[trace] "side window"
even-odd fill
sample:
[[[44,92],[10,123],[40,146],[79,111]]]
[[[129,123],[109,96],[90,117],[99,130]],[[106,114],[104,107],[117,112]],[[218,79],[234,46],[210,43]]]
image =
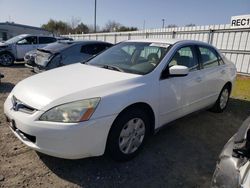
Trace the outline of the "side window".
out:
[[[83,53],[93,55],[95,55],[99,53],[108,48],[108,46],[103,44],[86,44],[88,45],[83,45],[80,52]]]
[[[79,52],[92,55],[96,54],[94,52],[94,48],[93,44],[87,44],[89,45],[84,45],[81,47],[81,51]]]
[[[30,45],[37,44],[37,37],[33,36],[29,36],[31,37],[25,37],[27,38],[21,39],[21,40],[17,42],[17,44],[22,45]]]
[[[56,39],[52,37],[39,37],[39,44],[46,44],[56,42]]]
[[[201,56],[201,62],[203,66],[203,68],[215,67],[219,65],[219,63],[216,53],[212,49],[205,47],[199,47],[199,49]]]
[[[112,46],[108,44],[97,44],[98,48],[98,53],[99,53],[109,48],[110,47]]]
[[[198,62],[194,55],[194,53],[191,47],[182,47],[184,48],[180,48],[175,54],[169,64],[169,68],[170,67],[174,65],[182,65],[188,67],[190,71],[193,71],[198,69]]]

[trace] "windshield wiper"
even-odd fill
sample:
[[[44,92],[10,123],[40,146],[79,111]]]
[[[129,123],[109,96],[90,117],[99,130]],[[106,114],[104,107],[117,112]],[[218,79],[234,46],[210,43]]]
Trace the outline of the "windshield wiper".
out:
[[[95,55],[92,56],[86,60],[85,60],[80,63],[85,64],[89,65],[88,64],[88,62],[94,58],[95,57],[97,56]]]
[[[124,70],[114,65],[107,65],[105,64],[100,67],[107,69],[112,70],[113,70],[121,72],[124,72]]]

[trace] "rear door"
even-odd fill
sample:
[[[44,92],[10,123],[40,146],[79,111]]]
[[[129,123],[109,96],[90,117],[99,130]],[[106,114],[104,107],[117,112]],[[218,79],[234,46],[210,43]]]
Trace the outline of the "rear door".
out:
[[[30,51],[37,49],[38,45],[37,36],[29,36],[27,37],[26,37],[20,40],[16,43],[17,59],[23,59],[25,54]]]
[[[204,90],[206,99],[206,104],[209,105],[213,103],[217,100],[219,94],[225,83],[225,76],[226,70],[225,72],[225,67],[222,60],[219,57],[217,52],[212,48],[208,46],[204,46],[200,45],[196,48],[198,48],[199,59],[201,63],[202,67],[201,72],[203,77],[206,81]]]

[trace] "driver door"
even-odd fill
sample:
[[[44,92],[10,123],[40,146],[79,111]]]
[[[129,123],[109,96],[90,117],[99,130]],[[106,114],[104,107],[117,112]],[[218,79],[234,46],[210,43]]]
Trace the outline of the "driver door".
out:
[[[35,36],[29,36],[27,37],[26,37],[20,40],[16,43],[16,47],[17,59],[23,59],[25,54],[28,52],[32,50],[35,50],[38,46],[37,41],[37,37]]]

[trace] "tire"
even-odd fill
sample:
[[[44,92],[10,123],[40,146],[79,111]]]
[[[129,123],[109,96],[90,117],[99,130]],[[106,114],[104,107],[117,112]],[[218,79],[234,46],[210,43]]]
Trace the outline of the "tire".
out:
[[[114,122],[110,131],[108,138],[106,149],[107,153],[116,161],[127,161],[135,157],[143,147],[149,135],[149,131],[150,123],[149,118],[146,113],[139,109],[133,108],[135,109],[130,109],[123,112],[117,118]]]
[[[216,102],[212,108],[209,110],[213,112],[219,113],[223,112],[226,108],[229,100],[230,92],[230,87],[227,85],[225,85],[222,89]]]
[[[3,66],[9,66],[13,65],[14,61],[14,58],[12,54],[8,53],[4,52],[6,53],[1,53],[0,56],[0,64]]]

